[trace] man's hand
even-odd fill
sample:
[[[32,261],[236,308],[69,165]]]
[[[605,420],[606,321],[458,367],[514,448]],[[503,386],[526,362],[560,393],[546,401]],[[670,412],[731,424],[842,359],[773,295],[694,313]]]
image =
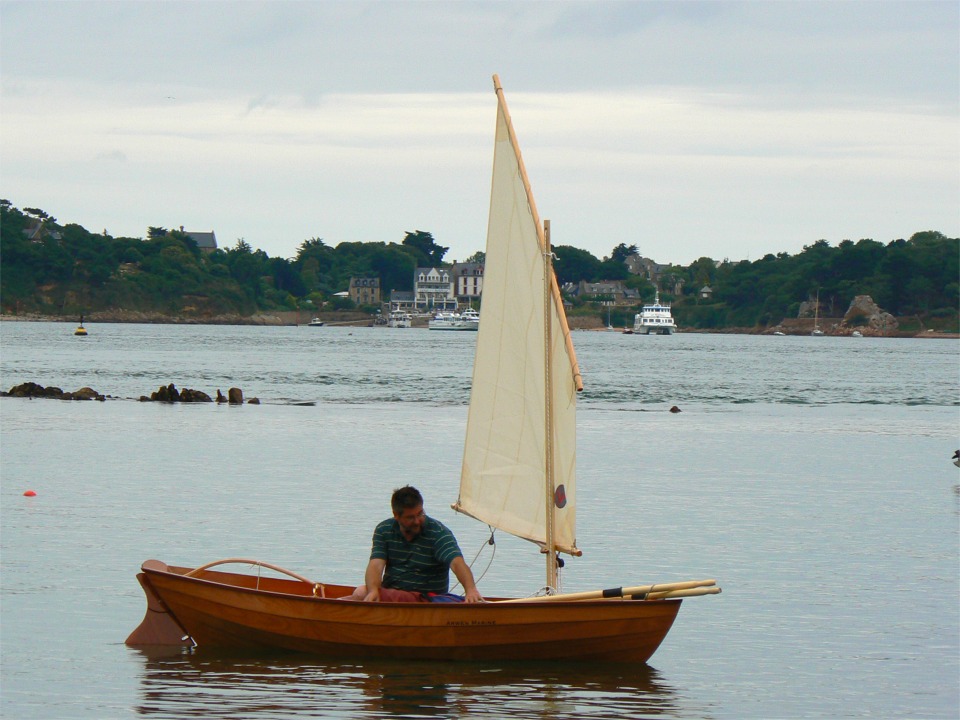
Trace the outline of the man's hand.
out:
[[[379,601],[382,579],[386,565],[386,560],[382,559],[371,559],[365,572],[365,579],[366,593],[363,598],[366,601]]]
[[[469,603],[476,602],[482,602],[483,598],[476,586],[472,572],[461,556],[457,557],[451,562],[450,567],[463,587],[465,594],[465,601]]]

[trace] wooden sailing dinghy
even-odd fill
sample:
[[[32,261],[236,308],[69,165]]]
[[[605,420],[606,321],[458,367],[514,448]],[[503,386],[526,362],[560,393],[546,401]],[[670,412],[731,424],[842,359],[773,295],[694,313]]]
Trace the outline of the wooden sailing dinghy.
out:
[[[342,602],[354,587],[317,583],[275,566],[250,560],[224,560],[193,569],[148,560],[138,578],[149,600],[145,619],[126,641],[130,645],[183,644],[238,649],[284,649],[344,658],[511,660],[585,660],[643,663],[653,654],[670,629],[684,597],[720,592],[713,579],[562,594],[558,593],[558,552],[579,556],[575,532],[575,402],[582,383],[551,260],[548,226],[541,224],[498,77],[494,76],[498,108],[481,320],[477,342],[459,497],[452,508],[540,546],[546,558],[546,595],[527,598],[489,598],[483,603],[420,603]],[[212,568],[232,561],[258,565],[257,575],[224,572]],[[263,566],[290,576],[285,578],[262,577]]]

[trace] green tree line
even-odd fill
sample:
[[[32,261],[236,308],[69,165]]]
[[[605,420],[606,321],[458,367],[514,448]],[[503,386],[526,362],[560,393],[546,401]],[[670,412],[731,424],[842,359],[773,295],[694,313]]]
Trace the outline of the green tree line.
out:
[[[294,310],[302,305],[320,307],[325,301],[335,307],[351,304],[334,294],[348,288],[350,276],[379,277],[384,290],[412,290],[415,267],[440,264],[448,248],[437,245],[429,232],[408,232],[401,243],[342,243],[333,248],[317,237],[302,242],[294,259],[272,258],[240,238],[234,246],[203,253],[186,232],[149,226],[146,239],[94,234],[75,224],[58,224],[56,219],[38,208],[19,209],[0,199],[0,302],[5,313],[33,312],[58,315],[120,310],[192,316],[231,315],[248,316],[262,310]]]
[[[78,224],[62,224],[39,208],[19,209],[0,199],[0,303],[4,312],[60,315],[123,310],[198,317],[324,306],[337,308],[351,305],[334,294],[347,289],[350,277],[379,277],[385,300],[392,291],[412,291],[415,267],[443,265],[448,248],[439,245],[428,231],[406,232],[401,242],[340,243],[332,247],[319,237],[302,241],[294,258],[272,258],[240,238],[234,246],[203,253],[185,232],[150,226],[144,239],[91,233]],[[674,314],[682,326],[706,328],[766,326],[797,315],[800,304],[819,293],[824,314],[841,315],[855,295],[870,295],[888,313],[956,319],[960,302],[960,241],[930,230],[884,244],[868,239],[841,242],[836,248],[821,239],[796,254],[767,255],[756,261],[732,262],[701,258],[687,266],[665,266],[656,279],[662,300],[674,303]],[[629,274],[625,261],[638,250],[620,243],[603,259],[573,246],[555,246],[555,269],[561,284],[617,280],[638,291],[642,300],[651,300],[657,288],[645,278]],[[603,308],[576,298],[577,311],[606,315]],[[710,299],[699,298],[699,290],[708,284],[714,292]],[[467,260],[483,261],[482,252]],[[617,321],[625,324],[628,310]]]
[[[937,324],[955,327],[960,303],[960,239],[947,237],[936,231],[925,231],[884,244],[871,239],[845,240],[833,248],[826,240],[818,240],[795,255],[784,253],[768,254],[756,261],[727,262],[717,263],[708,258],[700,258],[680,273],[685,280],[683,301],[676,308],[677,321],[693,327],[762,327],[777,324],[782,318],[797,318],[801,303],[819,298],[821,316],[842,317],[855,296],[868,295],[884,310],[896,316],[916,316]],[[697,294],[705,284],[713,290],[711,299],[700,299]]]

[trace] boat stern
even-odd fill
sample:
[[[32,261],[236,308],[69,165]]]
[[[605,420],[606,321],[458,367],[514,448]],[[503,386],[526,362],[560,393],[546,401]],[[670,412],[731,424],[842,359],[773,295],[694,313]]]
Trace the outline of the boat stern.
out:
[[[145,573],[141,572],[136,576],[146,597],[147,607],[144,618],[125,640],[125,644],[132,647],[151,646],[190,646],[194,644],[187,633],[179,624],[153,589]],[[149,560],[144,563],[143,568],[149,567],[160,570],[166,570],[167,566],[158,560]]]

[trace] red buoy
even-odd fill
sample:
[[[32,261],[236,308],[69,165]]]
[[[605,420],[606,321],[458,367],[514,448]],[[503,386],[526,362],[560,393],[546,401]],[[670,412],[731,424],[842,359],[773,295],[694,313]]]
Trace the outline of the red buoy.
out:
[[[36,496],[36,492],[33,490],[27,490],[22,494],[26,497],[32,497]]]

